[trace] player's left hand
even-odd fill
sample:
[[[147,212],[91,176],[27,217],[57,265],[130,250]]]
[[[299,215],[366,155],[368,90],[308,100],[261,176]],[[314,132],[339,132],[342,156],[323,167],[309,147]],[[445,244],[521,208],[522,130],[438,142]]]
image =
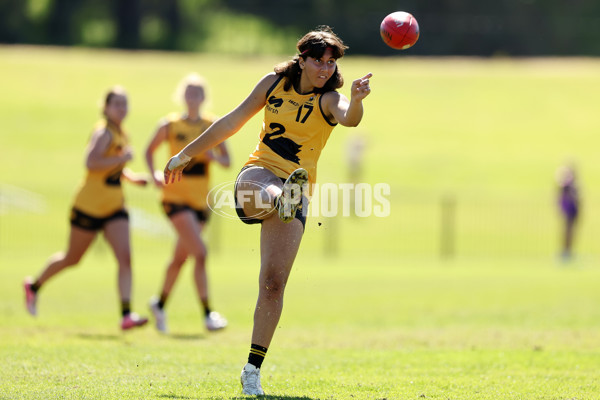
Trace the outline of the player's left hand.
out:
[[[136,173],[127,168],[126,167],[123,171],[123,175],[126,180],[136,185],[142,186],[146,186],[148,183],[150,179],[149,175],[144,173]]]
[[[139,174],[133,181],[134,184],[141,186],[145,186],[147,185],[149,181],[149,177],[147,175],[143,175]]]
[[[152,176],[155,186],[159,188],[160,188],[164,187],[164,183],[163,178],[164,180],[164,174],[159,170],[155,170],[153,176]]]

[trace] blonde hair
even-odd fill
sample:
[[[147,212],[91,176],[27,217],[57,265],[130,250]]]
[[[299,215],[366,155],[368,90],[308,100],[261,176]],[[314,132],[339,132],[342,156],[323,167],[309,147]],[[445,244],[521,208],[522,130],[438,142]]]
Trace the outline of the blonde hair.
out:
[[[207,91],[208,92],[206,81],[203,77],[196,73],[192,72],[185,76],[178,84],[173,95],[173,101],[180,105],[185,105],[184,97],[187,86],[201,87],[204,91],[205,98],[208,99]],[[207,103],[205,99],[205,103]]]

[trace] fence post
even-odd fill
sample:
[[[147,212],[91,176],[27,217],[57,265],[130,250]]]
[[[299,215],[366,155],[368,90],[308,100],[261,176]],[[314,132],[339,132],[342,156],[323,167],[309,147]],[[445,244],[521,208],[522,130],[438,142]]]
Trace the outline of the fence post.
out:
[[[448,192],[447,194],[443,195],[441,201],[440,253],[441,259],[450,259],[454,257],[455,253],[456,218],[456,199],[454,195]]]

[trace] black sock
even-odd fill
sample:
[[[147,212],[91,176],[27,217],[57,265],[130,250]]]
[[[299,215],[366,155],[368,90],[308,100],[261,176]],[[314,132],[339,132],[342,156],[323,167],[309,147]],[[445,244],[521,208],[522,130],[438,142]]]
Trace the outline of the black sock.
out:
[[[268,349],[265,347],[259,346],[261,345],[252,344],[251,347],[248,359],[248,363],[253,364],[256,368],[260,369],[266,355],[266,353]]]
[[[128,300],[126,301],[122,301],[121,303],[121,307],[122,315],[123,317],[129,314],[130,314],[131,310],[130,309],[130,301]]]
[[[203,309],[206,318],[208,316],[212,310],[211,310],[210,306],[209,301],[208,299],[201,299],[201,305]]]
[[[37,282],[37,281],[33,283],[30,286],[31,292],[32,290],[35,294],[39,290],[40,286]]]
[[[162,310],[164,307],[166,303],[168,296],[167,294],[163,293],[161,295],[157,304],[160,309]]]

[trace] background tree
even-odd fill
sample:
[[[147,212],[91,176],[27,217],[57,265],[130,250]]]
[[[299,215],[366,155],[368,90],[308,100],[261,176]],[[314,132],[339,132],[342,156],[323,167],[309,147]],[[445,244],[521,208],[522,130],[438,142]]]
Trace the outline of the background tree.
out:
[[[379,39],[379,25],[384,16],[394,11],[402,10],[411,12],[419,21],[421,32],[420,44],[410,49],[410,55],[473,55],[477,56],[600,55],[600,2],[592,0],[502,0],[487,2],[476,0],[405,0],[400,4],[395,0],[382,0],[366,3],[361,0],[111,0],[1,0],[0,5],[0,43],[48,44],[193,51],[216,51],[248,53],[282,51],[301,34],[321,24],[331,25],[348,44],[352,54],[388,55],[393,53]],[[278,40],[285,45],[275,45]]]

